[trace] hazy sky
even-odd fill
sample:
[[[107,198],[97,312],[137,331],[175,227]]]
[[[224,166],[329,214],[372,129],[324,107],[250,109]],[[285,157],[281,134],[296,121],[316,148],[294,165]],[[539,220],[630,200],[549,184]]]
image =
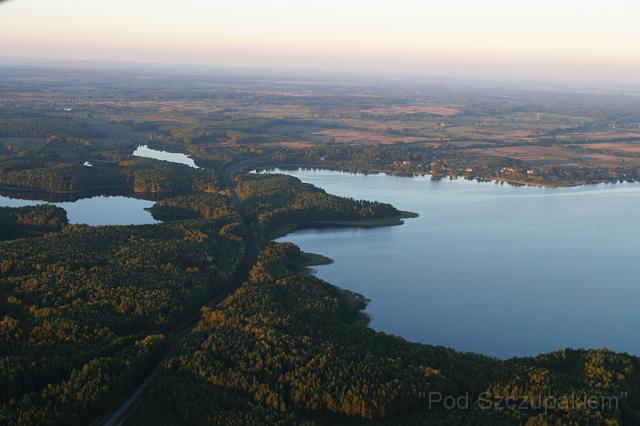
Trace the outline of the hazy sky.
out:
[[[0,4],[0,56],[193,64],[260,68],[380,72],[400,74],[457,76],[569,78],[638,83],[640,74],[640,1],[633,0],[331,0],[11,0]]]

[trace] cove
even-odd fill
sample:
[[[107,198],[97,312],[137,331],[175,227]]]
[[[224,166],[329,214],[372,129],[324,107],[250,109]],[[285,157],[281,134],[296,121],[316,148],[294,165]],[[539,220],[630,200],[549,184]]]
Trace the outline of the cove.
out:
[[[408,220],[401,226],[366,229],[351,228],[298,230],[278,240],[295,242],[304,251],[322,254],[335,260],[334,264],[315,267],[319,277],[333,284],[359,293],[371,300],[366,310],[374,329],[401,336],[407,340],[485,354],[503,358],[534,355],[564,348],[604,348],[640,355],[640,340],[636,336],[640,323],[638,308],[640,301],[640,263],[637,258],[640,241],[640,184],[595,185],[569,188],[520,187],[462,180],[433,180],[429,177],[400,177],[385,175],[358,175],[332,171],[299,169],[294,171],[276,170],[299,178],[337,195],[391,203],[399,209],[420,213],[418,218]]]

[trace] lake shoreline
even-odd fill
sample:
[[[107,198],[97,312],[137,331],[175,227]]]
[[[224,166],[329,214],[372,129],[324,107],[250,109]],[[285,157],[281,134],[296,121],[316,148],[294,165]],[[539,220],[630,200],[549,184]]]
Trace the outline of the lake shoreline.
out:
[[[427,172],[396,172],[386,169],[369,168],[352,170],[339,168],[320,163],[293,163],[275,164],[261,166],[256,168],[257,171],[265,172],[276,169],[295,171],[296,170],[321,170],[344,173],[353,174],[371,175],[380,174],[397,177],[430,177],[435,180],[457,180],[459,179],[481,183],[507,184],[511,186],[520,187],[549,188],[549,189],[564,188],[572,188],[586,186],[627,184],[640,183],[637,181],[615,181],[579,182],[553,183],[548,183],[506,178],[483,179],[473,178],[467,178],[463,176],[437,175]]]
[[[386,218],[363,220],[346,220],[324,221],[317,221],[303,222],[299,224],[286,224],[277,228],[270,233],[268,239],[273,240],[283,237],[298,230],[307,229],[355,228],[372,228],[392,226],[399,226],[405,224],[404,220],[419,217],[419,213],[404,211],[400,211],[400,215]]]
[[[11,198],[33,201],[39,201],[47,203],[70,202],[97,197],[106,197],[117,196],[128,197],[151,201],[158,201],[161,197],[179,195],[175,192],[151,192],[123,191],[121,187],[97,187],[86,189],[67,191],[57,191],[20,187],[0,186],[0,196]]]
[[[288,226],[272,237],[298,245],[302,250],[322,254],[336,260],[334,265],[314,271],[318,277],[341,289],[365,295],[373,301],[365,307],[372,329],[401,337],[407,341],[448,347],[456,350],[504,359],[531,356],[568,347],[609,348],[617,352],[639,353],[640,346],[619,336],[591,331],[596,323],[603,330],[631,314],[628,306],[633,297],[615,296],[636,291],[630,286],[629,250],[616,255],[617,273],[602,268],[592,257],[602,257],[591,248],[602,244],[601,234],[605,232],[625,247],[637,245],[614,220],[593,228],[592,223],[612,211],[628,211],[640,194],[638,184],[625,184],[629,191],[608,186],[601,189],[581,187],[545,191],[521,187],[500,188],[493,185],[466,185],[452,181],[393,180],[391,175],[368,177],[339,171],[298,168],[291,175],[336,195],[388,202],[398,207],[422,213],[422,220],[390,231],[383,231],[342,222],[340,226]],[[605,299],[589,296],[604,283],[602,273],[617,286]],[[547,329],[544,340],[532,341],[523,337],[522,330]],[[593,310],[564,304],[566,300],[575,301],[577,296],[580,306],[616,306],[616,309],[602,309],[594,316]],[[562,279],[571,270],[584,292]],[[518,318],[517,327],[506,326],[501,318]],[[451,321],[451,327],[435,327],[442,320]],[[545,282],[553,286],[553,297],[548,297]],[[539,313],[523,317],[523,312],[530,312],[533,304]],[[456,309],[465,309],[466,316],[455,316]],[[502,331],[497,334],[486,332],[496,328]],[[288,174],[285,170],[271,172]],[[562,329],[554,324],[566,324]]]
[[[555,188],[572,188],[585,186],[631,184],[639,182],[634,181],[614,182],[607,181],[593,182],[549,183],[534,182],[523,180],[503,178],[498,178],[490,180],[483,180],[475,178],[469,179],[462,176],[440,176],[425,172],[399,173],[383,169],[360,169],[354,170],[332,167],[325,164],[301,163],[284,163],[286,164],[261,165],[255,169],[259,172],[266,172],[277,169],[289,171],[302,170],[321,170],[359,175],[380,174],[397,177],[430,177],[435,180],[463,180],[481,183],[506,184],[517,187]],[[72,200],[96,196],[104,196],[113,195],[130,196],[137,195],[155,197],[162,195],[177,195],[173,193],[157,191],[156,192],[122,191],[120,186],[93,187],[75,190],[63,191],[58,191],[26,187],[0,185],[0,191],[14,195],[26,193],[41,194],[51,196],[78,196]],[[176,153],[165,151],[157,151],[161,153],[183,155],[187,154]],[[151,158],[149,157],[139,156],[139,158]],[[161,160],[155,159],[159,161],[171,161],[169,160]]]

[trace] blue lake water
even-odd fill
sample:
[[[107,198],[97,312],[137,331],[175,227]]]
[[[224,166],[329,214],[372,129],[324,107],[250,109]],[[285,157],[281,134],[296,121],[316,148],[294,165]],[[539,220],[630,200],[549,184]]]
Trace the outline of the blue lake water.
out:
[[[19,207],[46,204],[53,204],[66,210],[69,222],[73,224],[83,224],[95,226],[100,225],[129,225],[152,224],[157,222],[146,209],[152,206],[156,202],[123,196],[100,196],[82,199],[72,202],[66,202],[50,203],[46,201],[29,200],[0,196],[0,207]]]
[[[429,177],[399,177],[383,175],[358,175],[329,171],[282,171],[323,188],[333,194],[391,203],[400,209],[420,213],[420,218],[407,220],[402,226],[367,229],[340,229],[300,230],[278,240],[295,242],[305,251],[320,253],[335,260],[334,264],[316,267],[318,276],[336,285],[362,294],[372,300],[367,309],[374,329],[402,336],[408,340],[497,356],[502,358],[536,354],[564,348],[607,348],[639,355],[640,301],[640,184],[599,185],[557,189],[510,186],[461,180],[432,181]]]
[[[150,148],[146,145],[141,145],[131,154],[135,156],[154,159],[162,161],[172,162],[174,163],[183,164],[193,168],[199,168],[195,163],[188,155],[181,153],[169,152]]]
[[[51,203],[47,201],[24,199],[4,196],[0,196],[0,207],[20,207],[44,204],[53,204],[66,210],[70,224],[83,224],[95,226],[102,225],[137,225],[158,223],[146,209],[152,207],[155,202],[126,196],[99,196],[83,198],[76,201]],[[195,168],[198,168],[193,159],[184,154],[157,150],[152,149],[145,145],[140,145],[131,155],[182,164]],[[92,167],[91,162],[84,162],[85,166]]]

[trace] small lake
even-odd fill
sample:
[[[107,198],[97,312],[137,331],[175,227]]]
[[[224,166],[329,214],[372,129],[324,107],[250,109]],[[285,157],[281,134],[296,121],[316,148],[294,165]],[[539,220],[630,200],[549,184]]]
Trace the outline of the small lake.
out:
[[[144,210],[153,206],[155,202],[146,200],[123,196],[99,196],[80,199],[76,201],[51,203],[40,200],[29,200],[0,196],[0,207],[20,207],[44,204],[52,204],[62,208],[67,212],[69,223],[74,224],[83,224],[95,226],[102,225],[136,225],[157,223],[149,211]]]
[[[420,218],[409,219],[401,226],[370,229],[340,229],[300,230],[278,240],[295,242],[305,251],[323,254],[335,260],[334,264],[316,267],[318,276],[338,286],[359,292],[372,301],[366,309],[374,329],[398,335],[412,341],[502,357],[533,355],[563,348],[605,348],[640,355],[640,341],[636,334],[640,326],[640,263],[637,258],[640,247],[640,184],[599,185],[556,189],[512,186],[461,180],[433,180],[429,177],[399,177],[384,175],[360,175],[318,170],[281,171],[338,195],[391,203],[400,209],[420,213]]]
[[[140,145],[131,155],[141,157],[182,164],[183,164],[193,168],[199,168],[195,163],[189,156],[185,154],[152,149],[145,145]]]
[[[54,202],[38,200],[39,196],[30,196],[31,199],[22,199],[17,196],[0,196],[0,207],[17,207],[32,206],[42,204],[53,204],[66,210],[70,224],[84,224],[93,226],[106,225],[137,225],[158,223],[147,209],[153,206],[156,202],[125,196],[107,196],[103,195],[83,198],[74,201]],[[131,155],[182,164],[195,168],[199,168],[192,159],[184,154],[152,149],[145,145],[140,145]],[[63,194],[49,194],[55,200],[65,199]],[[88,167],[93,167],[88,161],[83,164]]]

